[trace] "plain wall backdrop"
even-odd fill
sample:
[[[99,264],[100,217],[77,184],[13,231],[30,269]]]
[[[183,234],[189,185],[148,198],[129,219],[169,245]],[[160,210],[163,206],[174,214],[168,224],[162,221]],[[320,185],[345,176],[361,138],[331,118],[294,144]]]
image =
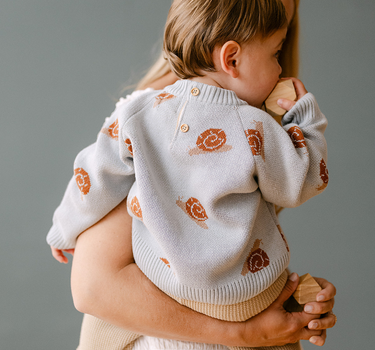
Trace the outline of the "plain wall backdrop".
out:
[[[0,109],[1,117],[0,140],[0,216],[1,224],[0,247],[0,350],[19,349],[58,350],[75,349],[78,343],[81,315],[73,307],[69,284],[70,266],[59,264],[52,257],[45,241],[54,210],[59,203],[72,172],[74,157],[81,149],[94,141],[105,117],[110,115],[123,87],[136,81],[157,56],[170,0],[63,0],[0,0]],[[338,290],[335,309],[338,319],[337,326],[329,332],[325,350],[374,349],[372,338],[375,324],[374,305],[375,273],[374,150],[375,119],[374,115],[375,5],[374,0],[301,0],[301,77],[308,90],[314,93],[329,122],[326,136],[329,147],[328,167],[330,174],[330,183],[326,191],[298,208],[285,210],[281,215],[281,222],[290,244],[292,254],[291,267],[293,271],[324,277],[335,284]],[[314,345],[304,342],[305,350],[314,349]]]

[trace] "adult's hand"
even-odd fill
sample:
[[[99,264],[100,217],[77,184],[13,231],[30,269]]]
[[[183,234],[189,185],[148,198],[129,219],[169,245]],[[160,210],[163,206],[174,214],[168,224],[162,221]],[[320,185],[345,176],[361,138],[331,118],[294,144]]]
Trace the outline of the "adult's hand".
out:
[[[322,330],[312,330],[307,328],[307,324],[321,316],[304,312],[295,312],[291,313],[286,311],[283,306],[284,304],[294,292],[298,284],[299,277],[294,273],[290,275],[285,287],[279,297],[268,308],[258,315],[250,319],[243,324],[244,329],[242,333],[244,337],[244,344],[252,339],[252,346],[260,347],[261,346],[280,346],[290,343],[294,343],[302,339],[307,340],[313,337],[321,338],[323,333]]]
[[[326,329],[331,328],[336,324],[337,320],[336,316],[333,314],[332,310],[334,306],[334,298],[336,294],[336,289],[334,285],[326,280],[322,278],[313,277],[323,289],[317,295],[317,302],[311,302],[305,305],[304,310],[306,313],[313,314],[319,314],[320,318],[315,319],[309,322],[308,328],[312,330],[323,330],[321,337],[314,336],[309,339],[310,342],[316,345],[320,346],[324,345],[326,338]]]

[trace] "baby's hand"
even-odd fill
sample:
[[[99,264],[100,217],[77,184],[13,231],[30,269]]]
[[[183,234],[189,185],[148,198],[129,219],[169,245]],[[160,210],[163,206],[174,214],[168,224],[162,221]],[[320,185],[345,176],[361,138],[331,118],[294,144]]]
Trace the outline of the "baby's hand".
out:
[[[307,91],[304,85],[299,79],[295,78],[284,78],[280,80],[284,80],[291,79],[293,82],[297,97],[297,101],[302,98],[306,93],[307,95]],[[285,110],[290,111],[292,108],[296,103],[297,102],[286,99],[278,99],[277,102],[278,105]]]
[[[64,252],[74,255],[74,249],[63,249],[63,250],[55,248],[56,247],[51,246],[52,255],[58,262],[67,264],[68,263],[68,259],[64,254]]]

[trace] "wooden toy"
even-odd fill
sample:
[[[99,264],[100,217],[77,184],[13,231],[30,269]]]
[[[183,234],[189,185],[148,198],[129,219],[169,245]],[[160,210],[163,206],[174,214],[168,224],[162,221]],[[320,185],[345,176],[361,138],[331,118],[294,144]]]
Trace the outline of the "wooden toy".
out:
[[[278,99],[283,98],[295,101],[297,97],[294,87],[293,81],[290,79],[286,80],[283,80],[278,83],[273,90],[264,103],[264,107],[265,111],[275,118],[275,119],[280,125],[282,117],[287,111],[278,106],[277,101]]]
[[[316,296],[322,289],[320,286],[311,275],[307,273],[307,274],[304,275],[300,277],[299,284],[296,290],[293,295],[293,296],[300,305],[303,305],[310,302],[316,301]]]
[[[320,286],[311,275],[308,273],[300,277],[299,284],[297,288],[292,297],[288,299],[284,306],[285,309],[290,312],[299,312],[303,311],[304,305],[310,302],[316,301],[316,296],[322,289]]]

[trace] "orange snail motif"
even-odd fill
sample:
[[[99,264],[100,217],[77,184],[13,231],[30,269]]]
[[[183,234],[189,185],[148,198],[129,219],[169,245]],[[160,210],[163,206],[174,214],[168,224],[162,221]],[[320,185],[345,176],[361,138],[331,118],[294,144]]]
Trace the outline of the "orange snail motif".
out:
[[[209,218],[208,217],[205,210],[201,204],[198,199],[191,197],[186,203],[186,212],[194,219],[200,221],[205,221]]]
[[[117,118],[114,123],[111,124],[108,128],[104,127],[100,131],[109,137],[115,140],[118,140],[119,127],[118,120]]]
[[[206,152],[211,152],[215,151],[219,149],[225,144],[227,139],[226,136],[225,132],[221,129],[208,129],[200,135],[199,136],[196,142],[198,148],[203,151]]]
[[[153,106],[153,108],[157,107],[157,106],[166,101],[171,99],[175,98],[175,96],[171,94],[164,92],[155,97],[156,100]]]
[[[133,148],[131,142],[131,141],[128,137],[125,141],[125,143],[130,154],[133,156]]]
[[[89,176],[87,172],[82,168],[76,168],[74,171],[75,179],[78,187],[80,191],[83,195],[87,195],[88,194],[91,187],[90,177]]]
[[[316,189],[321,190],[322,190],[326,188],[328,184],[329,180],[329,175],[328,170],[325,162],[323,158],[320,163],[320,177],[323,182],[323,184]]]
[[[245,131],[245,132],[247,139],[252,151],[253,155],[260,155],[262,154],[263,140],[261,133],[257,130],[253,129],[249,129]]]
[[[165,258],[160,258],[161,261],[165,263],[165,264],[169,269],[171,267],[169,261]]]
[[[287,251],[290,252],[289,246],[287,242],[286,238],[280,225],[277,225],[277,227],[285,244],[286,246]]]
[[[130,209],[135,216],[141,219],[142,219],[142,212],[140,204],[138,198],[136,196],[131,200],[130,205]]]
[[[270,263],[270,261],[268,256],[266,252],[260,248],[261,240],[257,239],[254,244],[252,249],[244,264],[241,274],[244,276],[249,272],[254,273],[258,272],[267,267]]]
[[[293,143],[295,148],[302,148],[306,147],[306,142],[304,138],[304,136],[301,130],[298,126],[293,126],[287,131]]]
[[[110,137],[117,140],[118,138],[118,134],[119,128],[118,119],[116,119],[116,121],[112,124],[109,126],[108,131]]]

